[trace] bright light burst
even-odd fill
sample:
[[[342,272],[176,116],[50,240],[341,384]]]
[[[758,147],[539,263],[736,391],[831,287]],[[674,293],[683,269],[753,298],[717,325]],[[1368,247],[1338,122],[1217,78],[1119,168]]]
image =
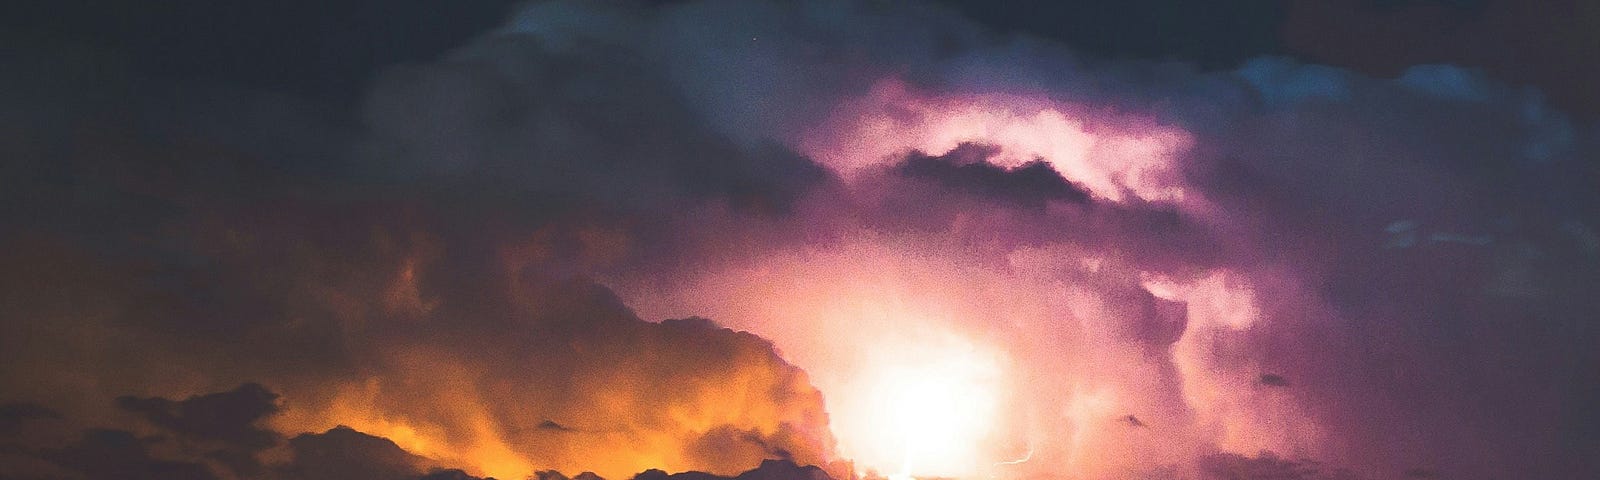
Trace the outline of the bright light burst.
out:
[[[959,338],[944,337],[942,341],[931,343],[908,343],[883,349],[885,354],[868,373],[865,398],[871,402],[864,417],[849,419],[837,428],[850,430],[849,438],[864,440],[872,445],[857,445],[863,466],[891,471],[890,479],[904,480],[915,476],[971,476],[990,463],[982,447],[996,424],[1001,388],[1001,364],[999,357]]]

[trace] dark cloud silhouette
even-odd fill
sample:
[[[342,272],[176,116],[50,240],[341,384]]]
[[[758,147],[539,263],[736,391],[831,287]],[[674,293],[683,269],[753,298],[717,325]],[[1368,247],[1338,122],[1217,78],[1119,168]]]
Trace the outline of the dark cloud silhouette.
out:
[[[51,409],[36,404],[21,402],[15,402],[0,405],[0,433],[6,433],[15,431],[26,421],[38,419],[62,419],[61,414]]]
[[[1141,428],[1149,426],[1132,414],[1121,417],[1118,421],[1131,427],[1137,427]]]
[[[699,129],[689,108],[638,55],[604,45],[582,45],[568,51],[553,51],[533,39],[509,36],[476,43],[436,63],[392,68],[380,76],[364,107],[364,120],[373,135],[361,146],[374,172],[431,182],[437,175],[491,181],[497,188],[579,196],[584,199],[646,209],[673,204],[675,197],[718,198],[742,208],[781,212],[810,185],[826,180],[828,174],[813,163],[775,144],[743,150],[726,138]]]
[[[9,478],[55,478],[38,467],[46,464],[93,479],[134,478],[212,479],[217,478],[265,479],[365,479],[472,478],[459,470],[442,470],[432,466],[436,462],[404,451],[391,441],[340,426],[323,433],[296,435],[273,452],[283,434],[259,426],[263,419],[278,412],[277,394],[256,383],[247,383],[231,391],[198,395],[180,401],[126,396],[115,399],[119,407],[158,427],[159,433],[144,436],[130,431],[96,428],[71,433],[71,423],[51,424],[52,433],[76,439],[59,448],[15,443],[19,438],[5,438],[11,456],[0,461],[0,472]]]
[[[273,433],[254,425],[260,420],[278,412],[277,395],[258,384],[247,383],[232,391],[192,397],[178,401],[158,397],[144,398],[125,396],[117,398],[117,405],[125,410],[139,414],[152,424],[177,434],[201,440],[215,440],[246,449],[261,449],[274,445],[278,440]]]
[[[895,168],[896,173],[905,177],[929,180],[937,184],[960,192],[978,195],[1028,208],[1042,208],[1046,202],[1055,201],[1079,203],[1089,201],[1088,194],[1067,180],[1043,161],[1031,162],[1015,168],[1005,168],[988,163],[989,158],[999,153],[998,148],[966,143],[943,155],[933,156],[920,152],[914,152]]]
[[[570,480],[567,476],[558,471],[550,470],[536,472],[534,476],[537,480]],[[572,480],[604,480],[592,472],[586,471],[569,478]]]
[[[1283,459],[1269,453],[1264,453],[1253,456],[1224,453],[1207,456],[1201,461],[1202,477],[1208,480],[1247,480],[1264,479],[1303,480],[1353,480],[1360,478],[1347,471],[1328,468],[1314,461]]]
[[[132,432],[103,429],[93,429],[84,432],[80,441],[64,448],[44,451],[40,456],[62,468],[80,473],[89,479],[150,479],[209,480],[219,478],[201,463],[164,460],[151,457],[148,444],[150,440],[137,437]]]
[[[702,472],[686,472],[670,474],[663,471],[654,469],[645,471],[634,476],[632,480],[727,480],[731,479],[742,480],[832,480],[830,476],[821,469],[815,466],[800,466],[790,461],[784,460],[764,460],[757,468],[749,470],[732,477],[715,475]]]
[[[1435,1],[1340,1],[1290,1],[1283,10],[1282,41],[1287,50],[1327,63],[1379,75],[1391,75],[1417,64],[1449,63],[1480,69],[1508,82],[1525,83],[1538,88],[1572,112],[1593,119],[1600,110],[1600,99],[1588,87],[1600,74],[1594,66],[1566,60],[1590,54],[1597,39],[1593,26],[1600,21],[1600,12],[1585,2],[1568,0],[1533,3],[1499,0]],[[1359,25],[1362,35],[1350,35],[1352,25]],[[1522,52],[1539,52],[1530,56]]]
[[[288,443],[293,455],[292,464],[275,468],[286,478],[309,480],[323,480],[361,478],[377,480],[392,480],[413,479],[421,477],[426,460],[406,452],[390,440],[365,434],[343,426],[339,426],[319,434],[302,434],[290,439]],[[451,478],[448,473],[444,476],[431,478]]]
[[[459,469],[446,469],[432,472],[418,477],[418,480],[483,480],[470,475]]]
[[[1263,373],[1259,378],[1259,382],[1263,385],[1274,387],[1286,387],[1290,385],[1289,381],[1287,379],[1280,375],[1268,373]]]

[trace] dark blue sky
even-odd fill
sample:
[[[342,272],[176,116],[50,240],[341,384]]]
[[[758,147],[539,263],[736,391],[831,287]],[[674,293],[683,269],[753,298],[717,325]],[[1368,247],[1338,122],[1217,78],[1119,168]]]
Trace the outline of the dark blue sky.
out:
[[[1508,82],[1538,86],[1558,105],[1583,118],[1600,112],[1600,96],[1587,86],[1600,83],[1600,71],[1590,60],[1600,53],[1600,8],[1582,0],[1527,2],[1504,0],[1226,0],[1201,2],[1180,0],[1059,1],[1053,0],[940,0],[965,14],[1000,31],[1024,32],[1060,40],[1081,51],[1104,58],[1147,58],[1193,62],[1207,68],[1229,68],[1246,59],[1265,54],[1289,55],[1308,62],[1324,63],[1378,76],[1392,76],[1409,65],[1446,62],[1481,69]],[[16,48],[86,48],[122,56],[144,73],[240,84],[341,101],[357,96],[378,68],[400,62],[427,60],[500,23],[515,0],[464,0],[445,3],[425,0],[291,0],[275,2],[184,0],[67,0],[55,2],[15,2],[0,8],[0,26]]]

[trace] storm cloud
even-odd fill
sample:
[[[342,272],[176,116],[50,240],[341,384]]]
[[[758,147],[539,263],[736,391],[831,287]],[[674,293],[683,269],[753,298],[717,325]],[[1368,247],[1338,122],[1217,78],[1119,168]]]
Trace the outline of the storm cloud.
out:
[[[354,106],[331,106],[289,94],[197,81],[179,83],[120,64],[116,53],[63,49],[10,60],[1,77],[0,306],[7,320],[0,328],[0,434],[8,435],[0,476],[143,474],[152,478],[403,478],[595,472],[608,479],[697,471],[730,477],[772,460],[819,466],[836,477],[899,468],[911,453],[871,398],[885,376],[934,375],[956,381],[981,422],[931,425],[971,447],[925,451],[910,468],[919,475],[1210,478],[1572,478],[1600,467],[1595,313],[1600,261],[1596,127],[1571,120],[1536,92],[1449,65],[1418,66],[1386,79],[1269,56],[1223,71],[1175,63],[1096,60],[1041,38],[995,33],[942,8],[911,3],[715,1],[683,2],[534,2],[517,9],[502,25],[435,59],[384,68]]]

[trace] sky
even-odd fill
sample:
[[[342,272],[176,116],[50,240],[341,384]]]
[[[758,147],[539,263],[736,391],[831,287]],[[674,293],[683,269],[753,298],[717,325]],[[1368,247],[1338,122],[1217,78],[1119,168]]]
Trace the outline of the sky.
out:
[[[848,1],[185,2],[59,2],[0,6],[0,158],[0,478],[393,479],[435,478],[712,480],[856,478],[1587,478],[1600,471],[1600,328],[1600,172],[1596,55],[1600,50],[1600,10],[1580,1],[873,2]]]
[[[939,2],[996,31],[1028,34],[1066,43],[1076,51],[1102,58],[1167,60],[1194,63],[1209,69],[1228,68],[1260,55],[1283,55],[1375,76],[1393,76],[1411,65],[1445,63],[1482,70],[1507,83],[1535,86],[1570,113],[1592,119],[1600,107],[1591,87],[1600,74],[1587,59],[1599,45],[1596,8],[1580,0],[1525,2],[1502,0],[1233,0],[1189,2],[1171,0],[1095,1],[1012,0],[1004,2],[945,0]],[[424,0],[360,1],[208,2],[189,0],[158,2],[76,0],[57,2],[13,2],[3,7],[5,31],[21,45],[73,46],[115,53],[141,71],[160,75],[246,85],[330,101],[357,99],[377,70],[395,63],[429,60],[498,25],[519,2],[512,0],[463,0],[444,9]]]

